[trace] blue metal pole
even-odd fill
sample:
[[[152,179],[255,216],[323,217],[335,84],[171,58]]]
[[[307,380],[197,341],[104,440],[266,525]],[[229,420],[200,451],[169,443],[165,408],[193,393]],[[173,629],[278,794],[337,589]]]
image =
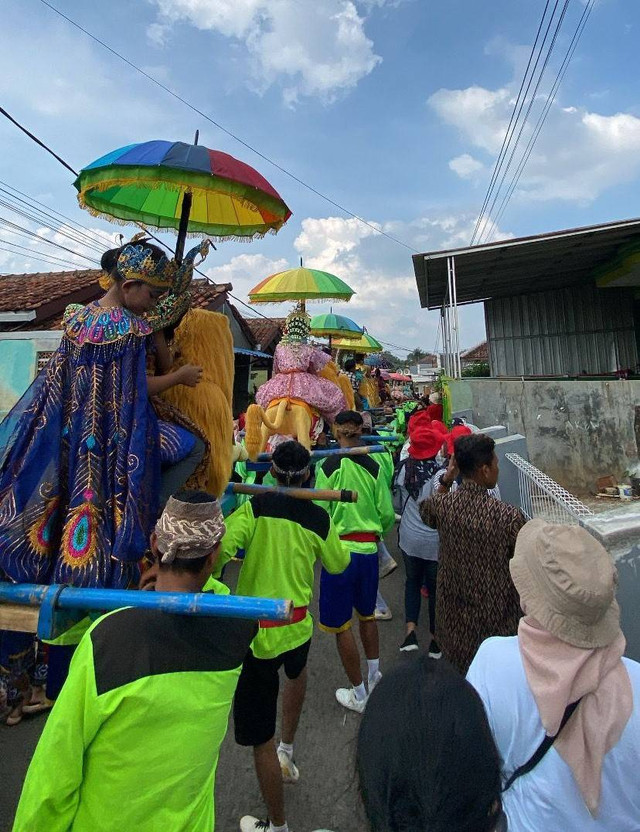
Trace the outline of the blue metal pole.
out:
[[[396,434],[381,434],[379,435],[364,435],[360,438],[366,442],[372,442],[376,444],[388,442],[396,442],[402,438]]]
[[[129,606],[138,608],[157,609],[169,613],[282,621],[289,620],[293,602],[283,599],[272,599],[255,597],[214,595],[210,593],[192,593],[80,588],[63,586],[54,602],[57,609],[71,609],[107,611]],[[40,585],[0,583],[0,601],[18,604],[36,606],[40,605],[45,595],[52,588]]]
[[[380,445],[369,445],[353,448],[341,448],[317,450],[311,452],[311,459],[313,460],[336,455],[349,456],[366,455],[385,451],[384,447]],[[272,454],[264,453],[258,455],[257,462],[268,462],[272,461]]]

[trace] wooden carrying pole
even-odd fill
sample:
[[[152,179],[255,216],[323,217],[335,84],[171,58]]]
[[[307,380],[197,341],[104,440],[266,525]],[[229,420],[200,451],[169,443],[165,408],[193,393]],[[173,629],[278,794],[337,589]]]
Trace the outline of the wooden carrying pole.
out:
[[[225,493],[230,494],[239,494],[256,495],[266,493],[273,493],[286,495],[298,499],[331,502],[345,502],[354,503],[358,501],[358,492],[347,490],[314,489],[298,487],[287,487],[238,483],[228,483]]]
[[[386,449],[380,445],[357,446],[356,447],[316,450],[311,452],[311,461],[331,456],[354,456],[365,455],[384,452]],[[271,462],[273,454],[269,453],[260,453],[257,458],[257,462]]]

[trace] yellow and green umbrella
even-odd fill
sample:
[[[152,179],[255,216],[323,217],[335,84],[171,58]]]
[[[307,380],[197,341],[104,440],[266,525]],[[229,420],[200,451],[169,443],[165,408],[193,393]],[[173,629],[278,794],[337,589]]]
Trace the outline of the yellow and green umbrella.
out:
[[[315,315],[311,320],[310,325],[311,334],[320,337],[352,339],[358,339],[362,336],[364,332],[363,328],[359,326],[350,318],[332,313]]]
[[[384,350],[383,346],[372,336],[364,332],[358,340],[350,339],[346,339],[342,338],[333,340],[333,347],[342,350],[347,350],[354,353],[360,353],[365,354],[379,352]]]
[[[309,300],[323,300],[348,301],[355,294],[354,290],[338,277],[327,272],[300,267],[273,274],[263,280],[250,290],[249,297],[251,303],[270,303],[294,300],[304,301]]]

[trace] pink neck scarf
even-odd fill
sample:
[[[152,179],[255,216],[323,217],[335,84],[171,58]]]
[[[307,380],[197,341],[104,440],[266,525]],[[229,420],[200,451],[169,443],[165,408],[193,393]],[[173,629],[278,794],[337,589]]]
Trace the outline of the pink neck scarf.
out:
[[[567,706],[578,699],[582,701],[553,746],[571,769],[581,794],[592,817],[597,816],[601,792],[601,776],[604,757],[618,742],[633,710],[633,692],[627,671],[621,659],[627,642],[622,633],[608,647],[593,649],[577,648],[560,640],[542,628],[535,619],[525,616],[520,622],[518,633],[519,646],[528,683],[535,699],[543,726],[548,736],[556,735]]]

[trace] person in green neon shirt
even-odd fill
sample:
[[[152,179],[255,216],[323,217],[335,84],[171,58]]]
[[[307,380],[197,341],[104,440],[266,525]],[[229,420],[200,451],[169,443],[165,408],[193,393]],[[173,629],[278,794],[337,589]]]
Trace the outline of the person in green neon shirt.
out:
[[[348,568],[350,559],[326,510],[312,502],[294,498],[286,494],[264,493],[254,497],[227,518],[227,530],[221,545],[220,568],[240,549],[246,550],[237,585],[239,595],[292,599],[294,603],[293,621],[274,626],[263,621],[244,663],[234,703],[234,720],[236,743],[253,748],[256,771],[270,821],[264,821],[249,815],[240,820],[241,832],[264,830],[271,832],[288,832],[285,812],[283,782],[297,783],[299,772],[293,758],[293,744],[305,697],[307,676],[306,667],[313,625],[308,609],[313,594],[315,561],[319,558],[326,573],[337,574]],[[309,478],[310,454],[299,442],[287,441],[277,446],[273,453],[271,471],[280,486],[302,486]],[[274,742],[279,684],[279,670],[283,665],[286,677],[283,700],[282,739],[277,749]]]
[[[14,832],[134,832],[211,832],[214,828],[214,781],[220,746],[227,730],[229,714],[242,663],[258,626],[249,620],[167,614],[163,611],[128,607],[103,616],[84,635],[72,659],[69,675],[50,715],[29,767],[14,823]],[[151,548],[159,563],[155,588],[159,591],[199,592],[212,572],[225,526],[218,502],[203,492],[184,491],[170,498],[151,538]]]
[[[379,669],[379,637],[374,614],[378,587],[377,543],[393,526],[395,518],[389,486],[379,463],[369,455],[336,455],[326,458],[316,469],[316,489],[348,489],[358,491],[358,501],[354,503],[330,503],[326,505],[351,560],[349,569],[336,577],[322,570],[320,591],[320,628],[336,634],[337,649],[352,688],[338,688],[336,695],[338,702],[346,708],[362,713],[368,698],[360,668],[360,655],[350,626],[354,608],[360,620],[359,630],[368,666],[368,689],[370,694],[381,677]],[[355,411],[345,411],[336,416],[334,431],[341,449],[362,446],[363,415]]]

